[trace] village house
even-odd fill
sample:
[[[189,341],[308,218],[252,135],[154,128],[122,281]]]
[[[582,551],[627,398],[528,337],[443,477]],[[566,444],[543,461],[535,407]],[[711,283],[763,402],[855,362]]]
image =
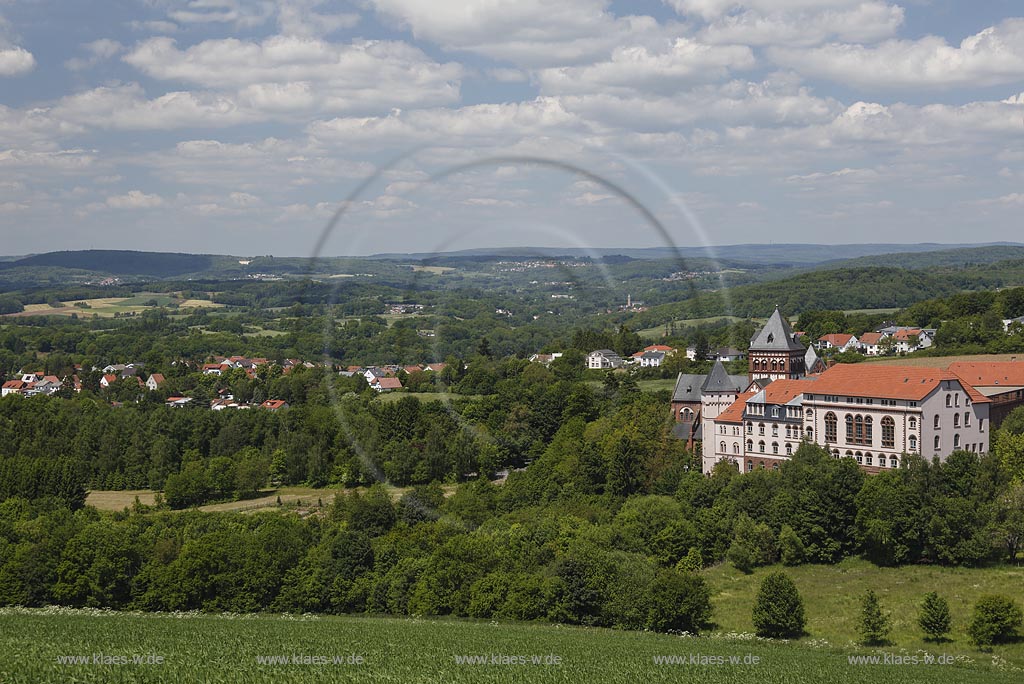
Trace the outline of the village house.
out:
[[[403,388],[401,381],[396,377],[380,377],[375,379],[375,381],[370,383],[371,388],[378,392],[384,392],[398,390]]]
[[[883,333],[875,332],[864,332],[859,339],[861,353],[870,356],[877,356],[884,355],[886,351],[885,341],[889,337]]]
[[[819,350],[827,350],[834,349],[840,352],[853,351],[857,351],[859,346],[859,342],[857,337],[851,334],[845,333],[835,333],[823,335],[817,339],[816,345]]]
[[[260,404],[260,408],[272,411],[276,411],[289,408],[289,404],[285,400],[269,399]]]
[[[587,369],[601,370],[614,369],[622,367],[624,363],[622,359],[616,352],[606,349],[591,351],[587,357]]]
[[[154,373],[149,376],[146,382],[146,386],[148,390],[152,391],[156,391],[165,381],[164,375],[158,373]]]

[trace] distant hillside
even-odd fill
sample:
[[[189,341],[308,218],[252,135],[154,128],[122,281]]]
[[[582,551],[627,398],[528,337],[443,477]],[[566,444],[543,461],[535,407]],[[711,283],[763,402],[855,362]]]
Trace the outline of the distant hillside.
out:
[[[950,244],[927,243],[915,244],[857,244],[835,245],[781,243],[777,244],[745,244],[704,247],[700,246],[679,247],[677,251],[669,247],[639,248],[551,248],[535,247],[471,249],[438,253],[399,253],[377,254],[367,258],[379,259],[428,260],[442,258],[474,258],[486,261],[486,257],[501,258],[528,258],[541,256],[551,258],[562,256],[576,257],[620,255],[636,259],[670,259],[681,255],[684,259],[702,258],[754,265],[804,266],[877,255],[892,255],[1007,246],[1024,248],[1020,243]],[[1002,258],[1012,258],[1013,254]]]
[[[210,270],[214,263],[214,257],[207,255],[196,255],[180,253],[166,253],[117,250],[86,250],[82,251],[64,251],[41,254],[6,262],[0,262],[0,270],[8,270],[29,267],[74,269],[118,276],[125,275],[142,275],[160,278],[170,277]]]
[[[965,267],[977,265],[992,264],[1003,261],[1024,259],[1024,246],[1007,244],[989,246],[947,249],[925,252],[875,255],[825,262],[819,267],[834,269],[884,266],[908,269],[919,269],[939,267]]]

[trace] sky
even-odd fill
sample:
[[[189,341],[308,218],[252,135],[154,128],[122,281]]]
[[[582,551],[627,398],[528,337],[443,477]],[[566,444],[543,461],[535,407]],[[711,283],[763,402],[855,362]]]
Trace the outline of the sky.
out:
[[[351,255],[506,246],[640,247],[751,243],[955,243],[1024,240],[1024,6],[1016,0],[550,0],[106,0],[94,3],[0,0],[0,254],[25,254],[67,249],[132,249],[251,255],[307,255],[319,252]]]

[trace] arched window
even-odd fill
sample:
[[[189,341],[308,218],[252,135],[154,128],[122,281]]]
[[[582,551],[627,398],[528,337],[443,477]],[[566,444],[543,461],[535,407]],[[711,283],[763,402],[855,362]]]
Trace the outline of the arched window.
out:
[[[940,438],[937,434],[934,438],[934,448],[937,452],[940,448]]]
[[[693,411],[688,407],[683,407],[680,412],[681,419],[688,422],[692,422],[693,416]]]
[[[955,428],[959,428],[960,426],[960,417],[959,413],[955,413],[953,416],[953,427]]]
[[[779,468],[779,467],[778,463],[774,463],[772,466],[772,470],[776,470],[776,472]]]
[[[726,442],[722,441],[720,443],[720,452],[722,453],[726,453],[727,451],[727,447]]]
[[[854,417],[848,413],[845,418],[846,430],[846,441],[849,443],[853,443],[855,440],[854,429]]]
[[[786,445],[786,455],[791,457],[792,453],[792,445],[788,443]]]
[[[825,429],[825,442],[835,443],[837,440],[837,418],[835,414],[829,411],[824,417]]]
[[[739,454],[740,449],[739,448],[739,443],[734,443],[733,446],[733,453],[735,454]]]
[[[765,453],[765,442],[761,440],[758,444],[760,454],[761,453]]]
[[[910,417],[908,420],[908,428],[914,431],[917,427],[917,421],[915,417]]]
[[[805,413],[806,418],[811,418],[813,417],[813,413],[812,409],[808,408]]]
[[[811,426],[807,426],[806,431],[806,436],[809,441],[813,441],[813,427]]]
[[[898,466],[898,460],[896,456],[891,456],[890,459],[890,467],[893,468],[897,468]]]
[[[882,446],[892,448],[895,446],[895,422],[891,416],[884,416],[881,422],[882,436]]]
[[[869,452],[865,452],[864,456],[866,465],[871,466],[873,465],[873,456]]]
[[[748,472],[752,472],[754,468],[754,464],[753,461],[749,460],[747,462],[747,470]]]
[[[752,440],[747,440],[746,444],[746,448],[747,452],[752,452],[753,450],[753,444]]]
[[[774,437],[778,437],[779,427],[777,423],[772,425],[772,436]]]
[[[771,370],[773,371],[777,371],[778,367],[777,362],[776,360],[772,360],[771,363]]]
[[[865,445],[871,445],[873,442],[873,418],[870,416],[866,416],[863,421],[863,439],[861,443]]]
[[[747,434],[752,434],[753,430],[753,426],[752,422],[747,422],[746,425],[746,430]]]
[[[952,395],[948,393],[945,396],[946,406],[947,408],[952,406]]]
[[[760,423],[758,427],[759,427],[759,435],[764,435],[765,433],[765,425],[764,423]]]
[[[960,436],[959,434],[954,434],[953,445],[954,449],[960,448],[961,445]]]
[[[779,452],[779,446],[777,442],[773,442],[772,445],[772,450],[773,454],[778,454]]]
[[[937,429],[941,429],[940,426],[940,416],[935,414],[934,419],[934,429],[939,430]]]
[[[917,437],[912,435],[908,438],[909,449],[912,453],[917,451]]]

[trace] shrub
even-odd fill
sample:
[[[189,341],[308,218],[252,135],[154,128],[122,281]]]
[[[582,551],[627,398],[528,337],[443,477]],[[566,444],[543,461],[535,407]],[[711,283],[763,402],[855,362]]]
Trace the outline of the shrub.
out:
[[[929,592],[925,596],[921,605],[917,622],[924,633],[926,640],[941,641],[950,630],[951,624],[951,617],[948,603],[935,592]]]
[[[672,570],[663,570],[658,573],[651,587],[651,598],[646,628],[659,632],[680,631],[696,633],[709,621],[712,611],[710,599],[710,591],[704,579],[695,573]]]
[[[875,645],[884,643],[891,630],[888,616],[882,612],[880,602],[874,591],[869,589],[862,599],[862,611],[858,629],[864,645]]]
[[[803,633],[805,625],[804,605],[796,586],[790,577],[782,572],[774,572],[765,577],[760,586],[753,611],[753,623],[758,636],[782,638],[799,636]]]
[[[1017,631],[1022,622],[1022,613],[1020,607],[1008,597],[1000,595],[987,595],[980,598],[974,608],[972,620],[967,631],[972,643],[984,649],[994,644],[1009,642],[1017,638]]]
[[[804,563],[806,553],[803,543],[791,526],[787,525],[783,525],[779,534],[779,548],[782,563],[787,566],[794,566]]]

